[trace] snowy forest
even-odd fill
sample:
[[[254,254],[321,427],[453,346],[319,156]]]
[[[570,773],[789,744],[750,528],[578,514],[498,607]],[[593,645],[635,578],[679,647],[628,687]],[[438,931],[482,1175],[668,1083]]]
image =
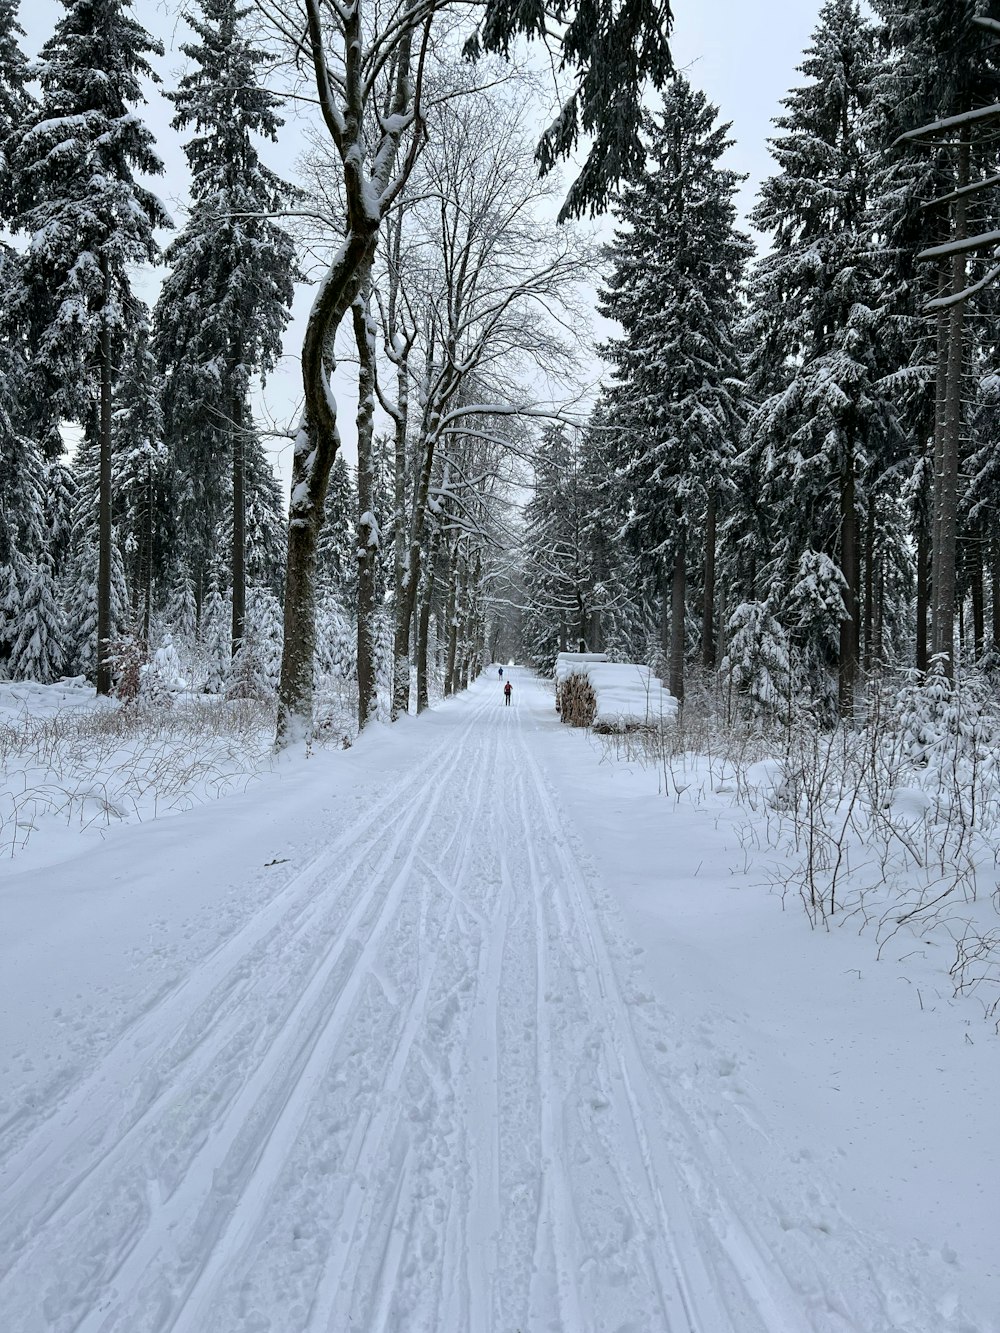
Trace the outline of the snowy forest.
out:
[[[992,671],[1000,660],[1000,380],[994,336],[1000,8],[967,0],[828,0],[769,141],[773,165],[747,221],[738,217],[729,125],[685,74],[670,68],[665,12],[653,5],[627,20],[661,35],[615,69],[592,32],[564,42],[565,106],[539,138],[539,76],[519,50],[521,12],[490,3],[477,29],[440,3],[367,16],[336,4],[200,0],[184,12],[186,73],[165,90],[190,169],[188,209],[174,221],[154,190],[162,165],[142,108],[162,50],[125,0],[72,1],[36,58],[24,50],[16,0],[1,2],[3,313],[0,382],[0,671],[15,681],[80,676],[124,700],[175,688],[279,701],[278,742],[311,729],[316,700],[333,693],[357,720],[396,715],[438,691],[452,694],[493,658],[519,658],[549,673],[559,649],[597,650],[659,667],[678,701],[693,676],[734,714],[807,712],[825,726],[860,713],[869,684],[889,672]],[[301,349],[301,417],[281,424],[255,417],[256,391],[280,358],[295,291],[309,272],[313,298]],[[283,135],[282,89],[316,109],[307,149],[281,178],[261,157]],[[279,439],[294,441],[290,503],[273,469]],[[567,192],[555,169],[584,139],[592,147]],[[160,288],[151,308],[134,291],[136,266],[154,266]],[[648,75],[646,95],[602,95],[637,73]],[[613,333],[595,345],[590,316],[595,307]],[[609,211],[603,237],[579,221]],[[357,414],[337,405],[348,380]]]
[[[15,1333],[1000,1333],[1000,1142],[1000,168],[1000,0],[0,0],[0,1312]]]

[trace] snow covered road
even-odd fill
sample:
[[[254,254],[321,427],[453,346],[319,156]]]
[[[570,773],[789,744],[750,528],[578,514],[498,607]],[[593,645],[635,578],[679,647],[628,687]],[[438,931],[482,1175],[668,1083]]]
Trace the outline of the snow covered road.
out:
[[[954,1309],[898,1300],[860,1235],[826,1271],[799,1280],[814,1252],[778,1250],[782,1222],[761,1206],[707,1111],[701,1120],[674,1086],[684,1079],[628,940],[545,772],[553,718],[548,688],[515,673],[515,707],[502,708],[495,680],[482,680],[463,698],[370,743],[329,761],[365,774],[357,799],[332,803],[317,789],[326,761],[239,801],[230,804],[122,834],[70,864],[33,871],[33,884],[106,884],[109,868],[154,858],[141,896],[122,889],[70,903],[71,942],[51,943],[57,925],[33,922],[3,948],[24,979],[55,962],[68,973],[37,989],[65,1015],[91,950],[101,952],[111,931],[134,950],[111,950],[122,971],[60,1069],[12,1091],[0,1113],[0,1325],[14,1333],[346,1333],[604,1333],[882,1333],[891,1330],[986,1330],[987,1324],[952,1323]],[[139,946],[165,912],[170,964],[161,976]],[[215,933],[182,928],[215,901],[225,906]],[[155,885],[187,879],[188,895],[158,906]],[[27,882],[12,885],[15,906],[29,894]],[[5,1001],[4,1025],[20,1021]]]

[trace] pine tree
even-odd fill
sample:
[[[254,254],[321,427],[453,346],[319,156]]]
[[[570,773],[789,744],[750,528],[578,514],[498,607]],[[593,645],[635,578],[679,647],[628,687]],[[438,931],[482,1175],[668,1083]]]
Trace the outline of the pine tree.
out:
[[[66,13],[43,48],[37,72],[42,100],[10,138],[9,157],[18,212],[14,224],[29,236],[25,265],[25,309],[32,323],[34,396],[53,412],[82,421],[97,410],[100,455],[98,571],[97,692],[111,693],[111,667],[105,657],[112,633],[112,569],[111,422],[114,369],[124,339],[142,311],[131,290],[129,266],[155,260],[158,250],[152,228],[171,224],[159,200],[136,181],[134,173],[156,174],[163,170],[150,133],[133,109],[143,102],[141,77],[156,78],[146,56],[163,50],[128,13],[126,0],[62,0]]]
[[[878,383],[879,292],[868,231],[866,129],[874,63],[874,29],[861,14],[857,0],[827,0],[800,70],[809,81],[786,96],[771,151],[781,170],[763,184],[752,221],[772,236],[772,248],[753,270],[747,336],[750,347],[748,389],[758,404],[751,417],[745,472],[759,479],[769,511],[773,558],[759,570],[763,582],[780,585],[788,598],[802,581],[808,551],[834,560],[843,578],[844,597],[839,642],[830,643],[827,599],[796,601],[795,626],[810,673],[808,685],[816,695],[827,693],[820,676],[839,667],[839,705],[845,715],[852,711],[859,664],[859,479],[869,457],[892,424]],[[813,624],[807,620],[808,605],[824,607]]]
[[[248,434],[244,441],[245,551],[245,572],[249,586],[267,587],[277,596],[282,591],[283,567],[286,539],[284,503],[279,484],[270,461],[257,434]],[[232,494],[227,497],[225,515],[216,544],[217,551],[230,550],[233,539]],[[231,564],[227,570],[217,569],[220,585],[228,586]]]
[[[524,511],[525,524],[523,561],[526,602],[523,637],[530,660],[545,671],[552,669],[557,652],[590,650],[595,614],[603,602],[590,536],[590,520],[595,507],[590,475],[582,465],[580,440],[571,438],[566,428],[555,424],[544,427],[533,463],[535,473],[533,494]],[[456,610],[449,608],[448,620],[453,622]]]
[[[978,139],[967,125],[916,147],[901,140],[908,131],[1000,102],[1000,62],[994,36],[973,21],[977,16],[1000,21],[999,0],[874,0],[883,43],[890,54],[877,85],[881,156],[876,174],[878,231],[885,239],[884,278],[901,342],[899,383],[906,396],[914,479],[910,489],[917,533],[917,667],[928,667],[927,617],[931,610],[932,651],[953,662],[956,586],[961,580],[961,477],[967,429],[968,367],[973,364],[963,298],[949,304],[947,298],[970,287],[965,254],[944,257],[934,263],[917,263],[918,253],[952,239],[992,229],[1000,192],[995,187],[994,126]],[[972,534],[964,549],[966,572],[981,592],[984,544]],[[939,300],[933,319],[921,318],[927,299]]]
[[[352,599],[351,593],[357,578],[356,534],[355,530],[358,505],[356,493],[344,454],[338,452],[331,471],[325,506],[323,527],[319,538],[317,556],[317,578],[321,588],[334,594],[344,606],[349,605]]]
[[[231,663],[231,609],[227,600],[213,583],[203,602],[200,643],[192,686],[214,695],[224,693]]]
[[[600,296],[600,312],[622,324],[625,336],[609,341],[601,350],[615,370],[608,396],[609,415],[618,432],[617,470],[627,497],[627,532],[654,581],[669,590],[670,688],[677,698],[683,699],[688,564],[701,547],[705,592],[703,639],[709,656],[714,642],[713,625],[716,509],[729,486],[729,470],[742,423],[732,383],[741,374],[735,343],[736,298],[751,251],[749,240],[736,230],[735,193],[741,178],[718,164],[731,141],[705,97],[678,75],[666,90],[661,113],[645,120],[649,165],[646,174],[622,188],[613,212],[620,224],[608,253],[613,270]]]
[[[20,0],[0,0],[0,216],[9,223],[15,211],[13,202],[8,157],[10,139],[28,115],[33,102],[26,87],[30,77],[29,63],[19,44],[25,33],[17,18]]]
[[[132,617],[144,641],[148,643],[153,602],[164,595],[162,583],[172,557],[174,491],[169,463],[163,440],[161,403],[162,383],[154,362],[146,329],[140,328],[128,353],[117,396],[117,403],[113,418],[114,473],[113,478],[114,514],[129,586]]]
[[[791,673],[787,635],[766,602],[743,602],[735,609],[727,625],[727,651],[720,668],[731,689],[748,705],[750,712],[786,716],[790,710],[791,696]]]
[[[59,677],[63,669],[65,627],[58,602],[51,560],[47,552],[41,552],[31,571],[20,599],[17,636],[11,649],[9,671],[12,678],[50,683]]]
[[[187,18],[198,39],[180,48],[195,64],[169,96],[175,107],[174,129],[195,131],[185,150],[192,172],[192,207],[186,226],[165,254],[171,270],[162,290],[155,317],[158,358],[167,376],[165,403],[168,444],[182,478],[181,525],[188,571],[200,600],[207,588],[228,488],[232,521],[233,651],[242,639],[246,600],[247,455],[252,432],[247,400],[251,375],[272,369],[281,351],[281,335],[289,317],[296,268],[293,240],[268,216],[286,207],[293,190],[261,163],[253,136],[275,139],[281,122],[275,97],[260,86],[259,73],[268,56],[247,37],[243,23],[249,11],[232,0],[199,0],[200,15]]]
[[[62,601],[65,626],[65,667],[73,673],[94,681],[98,641],[98,597],[97,592],[99,556],[96,535],[88,524],[76,528],[71,554],[62,582]],[[110,643],[121,634],[128,621],[129,609],[124,567],[119,547],[113,542],[111,568]]]

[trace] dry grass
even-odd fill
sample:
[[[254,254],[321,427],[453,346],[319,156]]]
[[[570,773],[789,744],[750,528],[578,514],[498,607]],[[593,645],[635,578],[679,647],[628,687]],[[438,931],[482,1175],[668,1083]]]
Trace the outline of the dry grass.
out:
[[[245,788],[270,766],[274,723],[273,709],[254,701],[205,700],[183,700],[170,708],[101,707],[65,709],[48,716],[25,715],[0,725],[0,853],[10,856],[23,848],[44,819],[51,817],[81,828],[124,820],[153,818],[162,813],[185,809]]]

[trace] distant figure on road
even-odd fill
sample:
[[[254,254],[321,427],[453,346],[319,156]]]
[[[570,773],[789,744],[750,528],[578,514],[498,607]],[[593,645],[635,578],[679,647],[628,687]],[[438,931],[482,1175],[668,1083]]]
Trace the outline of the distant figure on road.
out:
[[[512,686],[510,681],[508,680],[504,687],[505,706],[509,706],[511,701],[512,691]]]
[[[501,680],[503,677],[503,670],[502,666],[498,668],[498,675]]]

